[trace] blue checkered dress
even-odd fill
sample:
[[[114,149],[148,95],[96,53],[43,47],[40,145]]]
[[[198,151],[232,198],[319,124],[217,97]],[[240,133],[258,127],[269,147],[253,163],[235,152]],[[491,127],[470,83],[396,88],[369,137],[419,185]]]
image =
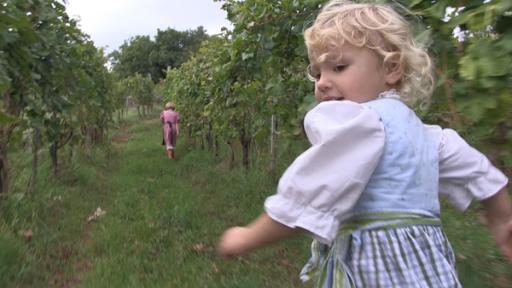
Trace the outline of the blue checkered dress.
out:
[[[322,244],[315,240],[312,244],[312,257],[300,273],[302,281],[313,280],[316,287],[327,288],[366,287],[462,287],[458,279],[455,267],[455,259],[453,251],[440,225],[439,220],[415,215],[403,215],[395,219],[375,220],[366,219],[362,222],[345,225],[331,245]]]

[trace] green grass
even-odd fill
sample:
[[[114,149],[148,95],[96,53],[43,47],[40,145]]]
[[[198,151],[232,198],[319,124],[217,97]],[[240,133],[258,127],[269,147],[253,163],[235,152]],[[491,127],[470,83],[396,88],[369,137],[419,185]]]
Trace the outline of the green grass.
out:
[[[455,251],[457,262],[457,267],[460,279],[464,287],[468,288],[493,287],[512,287],[512,263],[508,263],[497,248],[486,227],[477,221],[478,205],[473,205],[466,211],[462,213],[444,204],[444,208],[442,217],[444,229]]]
[[[169,161],[161,144],[160,124],[154,119],[140,122],[133,119],[112,132],[113,145],[92,151],[75,154],[69,161],[62,160],[60,177],[53,178],[43,152],[38,185],[34,195],[24,194],[29,176],[30,156],[17,152],[12,165],[17,168],[13,184],[14,190],[2,204],[2,217],[0,221],[0,287],[264,287],[305,287],[298,281],[298,273],[309,256],[309,239],[305,237],[288,240],[234,261],[223,261],[214,254],[214,247],[222,231],[231,225],[244,225],[261,213],[264,199],[275,192],[276,183],[261,169],[252,169],[249,173],[238,167],[229,170],[227,163],[214,157],[205,151],[188,149],[183,139],[179,142],[176,161]],[[510,265],[505,263],[485,229],[476,220],[474,208],[463,215],[448,208],[443,213],[444,225],[458,255],[459,273],[465,287],[512,287]],[[96,221],[89,223],[85,220],[100,206],[107,213]],[[286,152],[281,163],[281,171],[293,157],[292,152]],[[30,241],[18,233],[30,228],[34,231]]]

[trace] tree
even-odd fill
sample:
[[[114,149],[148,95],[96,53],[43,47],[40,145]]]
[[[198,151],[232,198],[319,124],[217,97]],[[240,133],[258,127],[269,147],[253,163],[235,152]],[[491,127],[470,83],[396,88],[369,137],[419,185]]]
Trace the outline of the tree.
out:
[[[137,73],[135,75],[125,79],[123,83],[126,83],[127,91],[133,98],[137,104],[137,110],[140,117],[145,117],[147,109],[152,106],[154,98],[153,90],[155,85],[154,84],[149,77],[144,77]]]
[[[155,43],[151,41],[149,36],[135,36],[122,44],[119,51],[115,51],[111,55],[113,58],[113,71],[121,76],[121,78],[126,78],[138,73],[142,75],[151,75],[156,77],[157,73],[154,64],[151,59],[151,55],[155,49]]]
[[[191,55],[198,50],[201,43],[209,37],[203,27],[199,26],[196,30],[179,31],[169,28],[165,30],[158,30],[155,40],[155,50],[151,55],[155,68],[156,73],[154,79],[158,81],[165,78],[165,74],[168,68],[172,68],[179,67],[182,63],[186,62]]]
[[[59,1],[51,0],[41,1],[6,0],[0,7],[0,29],[5,32],[0,34],[0,94],[2,98],[0,117],[4,125],[0,125],[0,193],[4,193],[8,190],[9,170],[7,153],[13,131],[31,131],[33,136],[33,170],[31,184],[35,178],[38,150],[47,141],[56,170],[57,149],[66,144],[72,135],[81,135],[77,131],[84,127],[96,129],[96,136],[106,131],[112,108],[110,97],[110,77],[104,65],[105,61],[102,51],[97,50],[87,36],[78,29],[75,21],[69,18],[64,7]]]
[[[150,75],[154,83],[157,83],[164,78],[168,68],[174,68],[179,66],[188,59],[190,55],[196,51],[199,47],[200,43],[208,37],[203,27],[199,26],[196,30],[179,31],[169,28],[165,30],[157,30],[157,34],[153,42],[149,36],[137,36],[128,40],[117,50],[110,54],[115,72],[119,74],[123,79],[134,75],[138,73],[145,76]]]

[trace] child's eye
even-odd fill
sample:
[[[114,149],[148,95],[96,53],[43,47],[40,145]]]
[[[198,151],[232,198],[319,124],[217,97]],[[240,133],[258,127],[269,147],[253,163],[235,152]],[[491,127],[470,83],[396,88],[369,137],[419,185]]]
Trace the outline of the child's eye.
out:
[[[348,66],[341,64],[337,64],[339,65],[335,65],[335,67],[333,69],[334,72],[341,72]]]

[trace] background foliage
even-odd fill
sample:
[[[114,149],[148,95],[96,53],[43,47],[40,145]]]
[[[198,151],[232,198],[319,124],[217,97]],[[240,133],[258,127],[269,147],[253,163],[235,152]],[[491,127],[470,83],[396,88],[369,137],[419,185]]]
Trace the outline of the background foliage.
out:
[[[178,67],[190,57],[198,48],[201,42],[209,37],[203,27],[200,26],[196,29],[185,31],[177,31],[171,28],[164,30],[158,30],[154,40],[147,36],[136,36],[124,42],[119,49],[111,53],[110,56],[115,72],[119,74],[121,78],[126,78],[138,73],[145,76],[149,76],[156,83],[163,79],[168,68]]]
[[[272,115],[276,117],[279,139],[292,138],[300,134],[300,123],[305,110],[312,102],[312,84],[308,82],[305,73],[307,61],[302,32],[312,21],[324,1],[314,0],[289,0],[271,1],[250,0],[242,1],[226,0],[221,2],[235,28],[216,39],[203,42],[202,48],[185,64],[169,72],[166,79],[169,98],[175,100],[194,136],[201,137],[202,141],[214,143],[207,135],[214,135],[230,143],[236,138],[245,149],[272,136]],[[511,61],[512,47],[511,2],[503,0],[487,1],[476,0],[466,1],[415,1],[401,1],[412,13],[407,16],[416,24],[422,22],[427,32],[417,36],[430,40],[430,50],[436,62],[437,85],[430,110],[421,112],[426,121],[454,128],[467,137],[470,143],[495,156],[498,166],[509,169],[512,164],[511,146],[512,128]],[[244,154],[243,164],[249,165],[249,151]]]
[[[20,146],[25,144],[19,141],[10,142],[16,134],[31,134],[31,143],[34,154],[34,176],[37,168],[37,153],[40,148],[48,147],[55,169],[57,168],[57,151],[66,144],[89,143],[99,142],[108,129],[110,119],[115,107],[110,95],[110,75],[104,65],[105,61],[102,51],[95,48],[87,36],[77,28],[76,22],[68,17],[63,4],[53,0],[43,1],[5,0],[0,7],[0,118],[2,122],[0,129],[0,194],[7,192],[9,185],[9,164],[8,149],[9,145]]]

